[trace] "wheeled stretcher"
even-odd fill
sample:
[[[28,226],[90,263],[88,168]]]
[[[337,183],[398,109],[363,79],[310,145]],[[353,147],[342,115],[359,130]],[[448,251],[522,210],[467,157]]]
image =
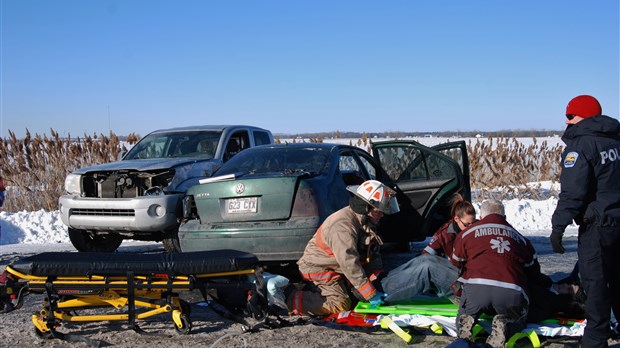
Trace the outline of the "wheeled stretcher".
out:
[[[187,334],[191,331],[190,305],[179,297],[179,292],[199,289],[204,296],[217,292],[221,294],[244,294],[245,299],[261,272],[256,272],[257,258],[252,254],[231,250],[218,250],[202,252],[147,254],[113,253],[44,253],[21,259],[7,266],[0,282],[0,294],[4,312],[21,307],[24,296],[31,293],[42,293],[46,295],[41,310],[31,315],[36,334],[42,337],[56,337],[55,328],[62,322],[113,321],[128,321],[130,328],[138,329],[135,321],[170,312],[175,329],[180,333]],[[87,311],[79,315],[77,311],[93,308],[104,308],[108,310]]]

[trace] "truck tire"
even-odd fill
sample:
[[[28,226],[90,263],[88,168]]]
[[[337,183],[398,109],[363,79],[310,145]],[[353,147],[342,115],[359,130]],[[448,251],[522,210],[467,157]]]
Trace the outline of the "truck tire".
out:
[[[69,237],[71,242],[76,249],[81,252],[114,252],[119,247],[123,240],[121,236],[117,234],[109,234],[101,235],[88,233],[87,231],[70,228],[68,228]]]
[[[175,253],[180,252],[182,251],[180,245],[178,234],[178,226],[177,228],[170,230],[166,231],[164,235],[163,241],[164,251],[168,253]]]

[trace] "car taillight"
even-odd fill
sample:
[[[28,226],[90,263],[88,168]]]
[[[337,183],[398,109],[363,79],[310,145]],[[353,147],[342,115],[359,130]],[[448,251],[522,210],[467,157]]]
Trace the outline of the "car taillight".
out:
[[[314,190],[310,189],[301,189],[301,188],[297,190],[294,202],[292,211],[291,216],[319,216],[317,203]]]
[[[196,219],[198,218],[197,209],[195,203],[195,201],[193,195],[186,195],[183,201],[183,216],[185,220]]]

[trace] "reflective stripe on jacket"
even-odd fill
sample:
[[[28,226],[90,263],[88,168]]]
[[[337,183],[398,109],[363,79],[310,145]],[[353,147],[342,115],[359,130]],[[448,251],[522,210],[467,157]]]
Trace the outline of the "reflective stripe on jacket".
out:
[[[475,223],[458,235],[454,243],[454,248],[451,260],[452,264],[462,269],[462,264],[465,264],[464,271],[460,276],[459,281],[465,283],[489,285],[512,289],[522,292],[527,299],[528,268],[537,267],[536,253],[530,241],[513,228],[505,219],[505,217],[497,214],[491,214]]]
[[[361,262],[362,255],[366,258],[366,250],[360,246],[374,242],[367,237],[375,234],[370,232],[369,227],[362,224],[362,215],[356,213],[349,207],[345,207],[329,216],[317,230],[315,234],[306,247],[303,255],[298,262],[299,269],[304,279],[316,282],[323,282],[338,281],[343,275],[353,287],[367,300],[375,296],[377,291],[368,277]]]
[[[421,253],[424,254],[426,253],[438,256],[443,256],[450,259],[453,251],[454,241],[457,235],[460,231],[460,229],[454,220],[455,219],[451,219],[439,228],[440,229],[433,235],[431,240],[427,246],[423,249]]]

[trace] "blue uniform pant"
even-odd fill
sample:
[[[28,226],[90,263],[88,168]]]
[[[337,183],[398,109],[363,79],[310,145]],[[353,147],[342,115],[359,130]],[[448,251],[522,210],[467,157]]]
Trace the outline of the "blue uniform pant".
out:
[[[612,307],[617,320],[620,313],[620,226],[612,227],[595,226],[594,224],[581,225],[579,229],[578,252],[580,277],[587,297],[585,302],[587,323],[582,341],[583,347],[608,347],[607,340],[610,333],[610,314]]]
[[[439,256],[428,254],[423,254],[413,258],[409,261],[390,271],[386,277],[381,280],[381,285],[384,292],[388,295],[384,301],[391,302],[407,301],[418,295],[423,294],[433,293],[438,296],[448,296],[452,294],[450,287],[453,282],[457,279],[458,271],[446,258]]]

